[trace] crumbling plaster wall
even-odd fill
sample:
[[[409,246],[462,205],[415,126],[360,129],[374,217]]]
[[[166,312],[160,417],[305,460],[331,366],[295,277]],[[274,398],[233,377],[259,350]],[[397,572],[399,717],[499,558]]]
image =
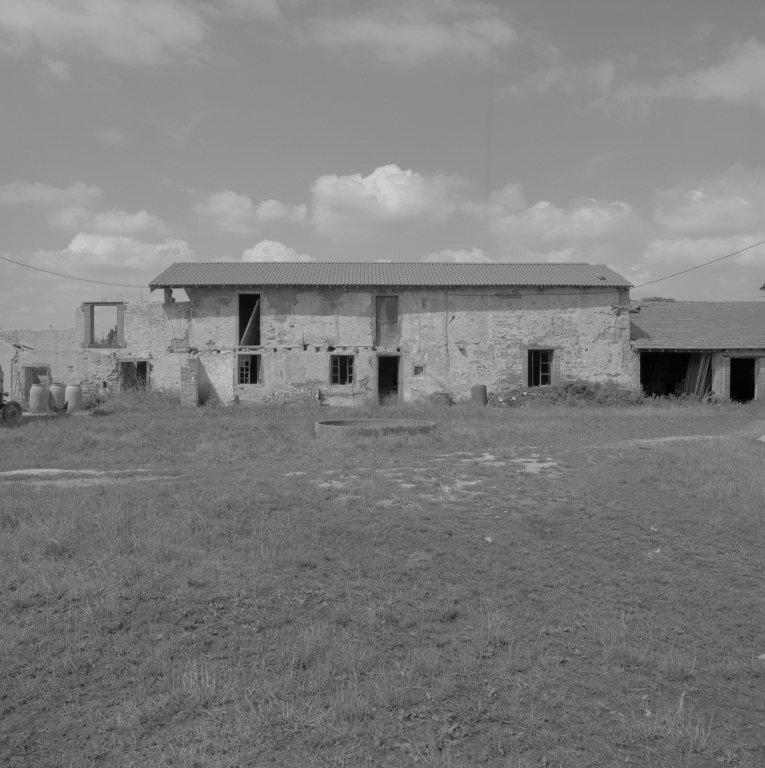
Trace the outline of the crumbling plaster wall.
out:
[[[154,302],[125,303],[124,347],[88,347],[85,342],[85,320],[82,306],[75,310],[75,327],[52,330],[13,329],[0,331],[0,337],[9,343],[17,345],[11,364],[10,377],[14,385],[13,395],[20,400],[24,391],[18,391],[19,381],[23,382],[23,368],[30,366],[47,366],[51,369],[52,379],[66,384],[82,383],[85,391],[90,392],[117,385],[119,381],[119,362],[124,361],[147,360],[151,364],[150,382],[154,386],[178,389],[180,379],[180,359],[188,350],[190,312],[188,302],[165,304]],[[9,372],[5,370],[6,390],[11,391],[8,387]]]
[[[406,401],[441,391],[451,392],[457,399],[469,396],[471,386],[480,383],[495,387],[526,386],[525,371],[528,347],[554,349],[555,370],[558,377],[612,380],[629,387],[637,386],[636,360],[629,343],[629,314],[617,308],[630,304],[628,292],[611,289],[546,289],[441,291],[435,289],[361,290],[254,287],[240,292],[261,294],[261,346],[249,351],[262,355],[262,385],[236,385],[236,348],[239,332],[237,289],[187,289],[191,304],[190,346],[199,350],[200,387],[206,387],[205,400],[229,402],[236,396],[243,400],[262,399],[276,392],[297,387],[318,388],[330,402],[351,402],[377,393],[377,355],[400,353],[402,389]],[[388,294],[399,296],[400,340],[396,347],[374,347],[375,297]],[[355,354],[356,373],[354,386],[330,385],[329,354]],[[414,364],[426,366],[424,376],[413,377]]]

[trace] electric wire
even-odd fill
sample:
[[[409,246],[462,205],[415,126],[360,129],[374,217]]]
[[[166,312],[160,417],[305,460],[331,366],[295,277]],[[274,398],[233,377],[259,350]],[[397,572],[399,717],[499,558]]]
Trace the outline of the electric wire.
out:
[[[1,260],[37,271],[68,279],[109,286],[141,289],[144,286],[131,284],[123,284],[90,279],[64,274],[15,261],[4,256],[0,256]]]

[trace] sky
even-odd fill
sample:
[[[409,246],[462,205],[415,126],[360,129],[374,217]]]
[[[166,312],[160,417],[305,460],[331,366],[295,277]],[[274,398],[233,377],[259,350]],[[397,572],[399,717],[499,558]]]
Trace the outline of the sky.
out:
[[[82,301],[162,299],[147,283],[174,261],[354,261],[581,262],[606,264],[634,283],[633,298],[659,296],[681,300],[765,301],[765,244],[707,267],[648,286],[642,285],[765,240],[765,5],[755,0],[517,0],[492,3],[476,0],[0,0],[0,256],[27,266],[0,261],[0,328],[67,327]],[[116,285],[67,280],[28,267]]]

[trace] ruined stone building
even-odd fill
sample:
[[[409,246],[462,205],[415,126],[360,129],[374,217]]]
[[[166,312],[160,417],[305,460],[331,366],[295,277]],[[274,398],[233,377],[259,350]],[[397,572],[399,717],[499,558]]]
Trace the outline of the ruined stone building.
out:
[[[185,403],[258,401],[288,391],[312,391],[331,404],[350,404],[394,393],[408,401],[447,391],[456,400],[467,398],[473,385],[486,384],[489,389],[542,386],[567,378],[582,378],[636,386],[638,379],[630,341],[628,281],[605,266],[581,264],[314,263],[217,263],[176,263],[151,282],[150,288],[165,290],[164,303],[85,303],[77,310],[75,328],[55,331],[0,331],[0,338],[15,345],[10,375],[17,396],[23,396],[40,375],[70,383],[82,382],[90,390],[140,384],[181,389]],[[108,313],[108,333],[98,331],[97,317]],[[173,289],[184,289],[189,301],[173,301]]]

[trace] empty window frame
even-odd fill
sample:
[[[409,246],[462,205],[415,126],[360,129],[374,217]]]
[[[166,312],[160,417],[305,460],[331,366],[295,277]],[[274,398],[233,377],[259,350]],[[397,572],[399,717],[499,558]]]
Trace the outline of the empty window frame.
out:
[[[354,383],[354,356],[346,355],[332,355],[330,359],[331,361],[331,384],[336,385],[345,385]]]
[[[260,295],[255,293],[238,293],[238,330],[237,345],[241,347],[247,347],[260,346],[261,342],[260,323]]]
[[[237,382],[239,385],[262,384],[262,364],[261,355],[255,354],[240,354],[238,357],[238,373]]]
[[[398,296],[377,296],[376,301],[375,346],[396,346],[399,341],[399,329]]]
[[[553,351],[549,350],[528,350],[528,387],[544,386],[552,384],[552,371]]]
[[[418,365],[414,364],[413,367],[413,376],[416,377],[424,376],[425,372],[425,365]]]
[[[120,302],[107,302],[97,303],[91,302],[83,305],[85,313],[85,342],[87,346],[104,347],[124,347],[124,315],[125,305]]]

